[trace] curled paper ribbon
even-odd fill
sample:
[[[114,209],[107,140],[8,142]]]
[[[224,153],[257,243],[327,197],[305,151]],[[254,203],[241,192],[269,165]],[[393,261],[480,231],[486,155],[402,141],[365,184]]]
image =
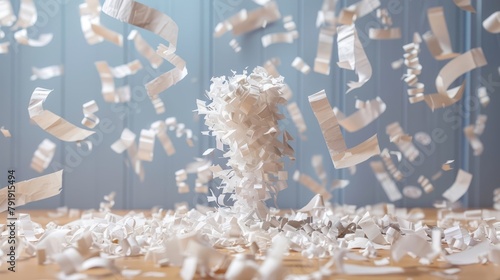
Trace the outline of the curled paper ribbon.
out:
[[[32,26],[36,23],[38,17],[37,10],[35,4],[33,0],[21,0],[21,2],[19,10],[18,19],[14,26],[11,28],[14,30],[19,29],[17,28],[25,29]]]
[[[94,99],[82,105],[84,117],[81,122],[82,124],[83,125],[91,129],[95,127],[100,121],[98,117],[94,115],[99,109],[97,104]]]
[[[57,145],[48,139],[44,139],[39,145],[32,158],[31,164],[31,168],[38,172],[39,173],[43,172],[49,165],[53,158],[55,154],[56,146]]]
[[[33,47],[41,47],[45,46],[51,42],[53,38],[53,34],[52,33],[48,33],[40,34],[39,38],[38,39],[34,39],[28,38],[27,31],[26,29],[22,29],[14,33],[14,37],[17,43],[24,45],[27,45]]]
[[[52,65],[54,66],[43,67],[45,68],[40,68],[32,67],[32,70],[33,74],[30,79],[33,81],[38,79],[45,80],[50,79],[54,77],[61,76],[63,73],[63,66],[61,65]]]

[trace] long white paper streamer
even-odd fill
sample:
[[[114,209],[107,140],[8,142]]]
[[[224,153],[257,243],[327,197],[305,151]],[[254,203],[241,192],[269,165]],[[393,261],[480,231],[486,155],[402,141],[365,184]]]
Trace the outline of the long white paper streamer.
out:
[[[334,36],[336,32],[336,28],[325,28],[320,29],[318,40],[318,44],[316,57],[314,63],[314,71],[321,74],[328,75],[330,74],[330,64],[334,39]]]
[[[321,128],[324,138],[335,168],[344,168],[356,165],[366,160],[375,155],[380,154],[380,149],[378,143],[377,134],[374,135],[362,143],[348,150],[340,129],[339,124],[331,106],[329,103],[324,90],[322,90],[308,97],[312,109]]]
[[[358,82],[351,81],[347,83],[349,88],[346,93],[348,93],[352,90],[362,86],[371,78],[372,72],[372,68],[361,43],[358,37],[356,29],[354,25],[344,25],[337,28],[338,35],[337,36],[339,62],[337,63],[340,68],[351,70],[354,70],[358,76]]]
[[[51,42],[53,38],[53,34],[52,33],[48,33],[40,34],[39,38],[38,39],[34,39],[28,38],[27,31],[26,29],[22,29],[20,30],[15,32],[14,35],[15,40],[16,40],[19,44],[26,45],[33,47],[41,47],[45,46]]]
[[[38,172],[39,173],[43,172],[49,165],[53,158],[55,154],[56,146],[57,145],[48,139],[44,139],[39,145],[32,158],[31,164],[31,168]]]
[[[28,109],[31,120],[48,133],[61,140],[71,142],[80,141],[95,133],[96,132],[83,129],[75,126],[64,119],[48,110],[44,110],[43,103],[52,91],[47,89],[40,88],[36,88],[33,92],[31,97]]]
[[[32,70],[33,74],[30,79],[33,81],[38,79],[45,80],[50,79],[54,77],[61,76],[63,73],[63,66],[61,65],[52,65],[54,66],[43,67],[45,68],[40,68],[32,67]]]
[[[444,60],[449,59],[455,57],[459,55],[458,53],[454,53],[452,47],[446,22],[443,7],[436,7],[430,8],[427,12],[429,23],[431,30],[427,32],[422,36],[427,45],[431,53],[435,59],[440,60]]]
[[[54,196],[60,193],[62,189],[62,180],[63,170],[61,170],[53,173],[28,180],[15,183],[15,187],[16,201],[15,206],[18,207],[27,204],[31,202],[40,200]],[[6,211],[8,206],[8,187],[0,188],[0,213]]]

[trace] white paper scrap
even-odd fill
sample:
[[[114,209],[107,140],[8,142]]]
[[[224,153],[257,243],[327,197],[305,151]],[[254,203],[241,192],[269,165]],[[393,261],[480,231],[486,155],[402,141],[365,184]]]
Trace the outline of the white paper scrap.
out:
[[[298,106],[296,102],[292,102],[287,105],[287,109],[296,127],[298,132],[301,134],[305,132],[306,132],[307,128],[305,121],[299,107]]]
[[[446,190],[443,194],[443,197],[452,203],[458,201],[467,191],[472,181],[472,174],[469,173],[461,169],[460,169],[457,174],[455,181],[451,187]]]
[[[149,161],[149,162],[153,160],[154,152],[155,137],[155,133],[154,130],[150,129],[142,129],[140,135],[139,143],[138,148],[138,152],[137,156],[139,160],[145,161]]]
[[[421,197],[422,193],[421,189],[415,186],[405,186],[402,191],[404,196],[410,198],[415,199],[419,199],[417,198]]]
[[[87,130],[75,126],[59,116],[43,108],[43,103],[52,91],[50,90],[37,87],[33,92],[30,101],[28,109],[30,118],[31,120],[48,133],[61,140],[71,142],[81,141],[96,132]]]
[[[398,142],[394,142],[398,148],[409,161],[413,162],[419,155],[419,151],[414,145],[411,141],[396,141]],[[390,139],[393,139],[405,135],[404,131],[403,130],[398,122],[394,122],[386,126],[386,132]]]
[[[320,125],[325,141],[335,168],[344,168],[356,165],[366,160],[375,155],[381,154],[376,134],[362,143],[348,150],[340,129],[339,123],[327,98],[324,89],[308,97],[309,102],[317,120]]]
[[[27,45],[33,47],[42,47],[47,45],[51,42],[53,38],[53,34],[52,33],[48,33],[40,34],[39,38],[38,39],[34,39],[28,38],[27,30],[26,29],[22,29],[14,33],[14,37],[17,43],[24,45]]]
[[[265,48],[271,45],[281,43],[288,43],[290,44],[294,42],[294,40],[298,38],[298,33],[295,29],[294,31],[282,32],[267,34],[263,36],[262,35],[261,41],[264,48]]]
[[[49,165],[53,158],[54,157],[56,148],[56,144],[51,141],[48,139],[44,139],[39,145],[36,151],[34,152],[31,163],[31,168],[38,172],[39,173],[43,172]]]
[[[340,68],[351,70],[354,70],[358,76],[358,81],[356,82],[352,81],[347,83],[349,88],[346,93],[350,92],[352,90],[360,87],[370,80],[372,73],[372,68],[361,43],[354,25],[344,25],[337,28],[338,35],[337,36],[338,50],[339,62],[337,63]]]
[[[163,63],[163,59],[158,55],[156,53],[152,47],[144,40],[138,31],[134,29],[129,34],[127,38],[129,40],[133,40],[134,42],[135,47],[138,52],[149,61],[152,67],[156,69]]]
[[[61,76],[63,73],[63,66],[61,65],[52,65],[54,66],[43,67],[45,68],[40,68],[32,67],[32,70],[33,74],[30,79],[33,81],[34,80],[40,79],[45,80],[50,79],[54,77]]]
[[[349,132],[355,132],[365,127],[372,122],[378,118],[386,109],[386,105],[380,97],[376,97],[375,99],[367,101],[363,103],[363,107],[358,109],[359,110],[347,117],[343,117],[338,114],[339,110],[334,107],[334,111],[336,115],[340,125],[344,128]]]
[[[62,189],[62,180],[63,170],[61,170],[53,173],[28,180],[24,181],[17,181],[15,184],[16,201],[15,206],[17,207],[36,201],[54,196],[60,193]],[[0,188],[0,213],[8,210],[8,187]]]
[[[300,57],[296,57],[293,61],[291,65],[293,67],[299,71],[306,75],[307,74],[309,73],[311,69],[309,65]]]
[[[393,202],[401,199],[402,195],[397,186],[385,170],[383,163],[380,161],[371,161],[370,165],[377,179],[382,186],[386,194],[391,202]]]
[[[14,30],[19,29],[17,28],[25,29],[32,26],[36,23],[38,17],[37,10],[37,9],[33,0],[21,0],[18,17],[17,16],[18,20],[12,28]]]
[[[472,13],[476,13],[475,9],[474,8],[471,3],[471,0],[453,0],[455,4],[456,5],[461,9]]]
[[[3,126],[1,128],[0,126],[0,131],[5,138],[11,138],[11,134],[10,131]]]
[[[482,24],[485,30],[486,30],[491,33],[500,33],[500,11],[497,11],[493,13],[484,20]]]
[[[325,27],[320,29],[318,41],[317,54],[314,63],[314,71],[321,74],[326,75],[330,75],[330,64],[335,32],[336,34],[336,28],[329,28]]]
[[[81,122],[82,124],[83,125],[87,127],[92,129],[93,128],[100,122],[99,118],[93,113],[95,113],[99,110],[98,106],[95,100],[90,100],[92,101],[87,102],[82,105],[83,109],[83,113],[84,117]]]
[[[135,142],[136,135],[131,131],[127,128],[124,128],[121,134],[121,137],[111,145],[111,149],[115,152],[119,154],[123,153],[126,150]]]
[[[428,19],[431,30],[424,34],[423,38],[427,45],[431,53],[435,59],[440,60],[444,60],[449,59],[455,57],[459,55],[458,53],[454,53],[452,47],[446,22],[443,7],[434,7],[428,9],[427,12]]]
[[[129,62],[129,63],[117,66],[111,69],[111,73],[113,74],[114,78],[123,78],[127,76],[132,75],[136,73],[141,69],[142,69],[142,65],[140,61],[136,59],[136,60]]]
[[[2,42],[4,43],[0,43],[0,54],[3,54],[8,53],[10,44],[10,42]]]
[[[0,0],[0,26],[11,26],[16,21],[16,17],[14,13],[12,8],[11,1],[9,0]]]

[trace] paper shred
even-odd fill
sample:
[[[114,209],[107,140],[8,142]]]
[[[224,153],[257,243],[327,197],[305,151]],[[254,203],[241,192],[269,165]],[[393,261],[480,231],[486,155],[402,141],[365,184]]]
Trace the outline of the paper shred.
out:
[[[488,93],[485,87],[479,87],[477,91],[477,95],[479,99],[482,106],[483,107],[487,107],[490,101],[490,99],[488,95]]]
[[[121,134],[121,137],[111,145],[111,149],[115,152],[119,154],[123,153],[126,150],[135,142],[136,135],[131,131],[127,128],[124,128]]]
[[[262,36],[261,41],[264,48],[265,48],[271,45],[281,43],[288,43],[290,44],[294,42],[294,40],[298,38],[298,32],[296,31],[290,31],[286,32],[281,32],[269,34]]]
[[[487,119],[487,115],[478,115],[475,124],[466,126],[463,130],[465,135],[471,146],[474,152],[474,156],[478,156],[482,154],[484,148],[482,143],[479,138],[479,136],[483,133]]]
[[[309,102],[317,120],[320,125],[325,141],[335,168],[344,168],[359,164],[373,156],[380,154],[380,150],[376,134],[364,142],[348,150],[340,129],[338,121],[329,103],[324,90],[322,90],[308,97]]]
[[[472,180],[472,174],[469,173],[461,169],[460,169],[457,174],[455,181],[451,187],[446,190],[443,194],[443,197],[452,203],[458,201],[467,191],[469,187]]]
[[[1,128],[0,126],[0,131],[5,138],[11,138],[11,134],[10,131],[3,126]]]
[[[332,198],[332,196],[326,188],[316,181],[313,178],[306,174],[304,174],[296,170],[293,176],[294,181],[296,181],[305,186],[313,192],[313,193],[321,195],[325,199],[328,201]]]
[[[333,180],[330,189],[330,191],[332,191],[336,189],[342,189],[349,185],[350,181],[348,180],[341,180],[335,179],[337,180]]]
[[[339,24],[340,23],[346,25],[351,25],[357,20],[367,15],[379,7],[381,3],[379,0],[362,0],[343,9],[342,9],[337,20]]]
[[[113,68],[111,68],[111,73],[113,74],[114,78],[123,78],[127,76],[132,75],[136,73],[141,69],[142,69],[142,65],[140,61],[136,59],[136,60],[130,62],[126,64],[120,65]]]
[[[320,180],[322,184],[322,185],[326,185],[327,181],[327,175],[324,168],[323,163],[323,158],[321,154],[316,154],[318,155],[313,155],[311,159],[311,164],[314,169],[316,175]]]
[[[291,31],[296,30],[296,25],[294,21],[293,22],[293,17],[291,15],[283,17],[283,26],[287,31]]]
[[[497,210],[500,210],[500,188],[495,188],[493,192],[493,208]]]
[[[37,87],[33,92],[30,101],[28,109],[30,117],[30,119],[46,132],[63,141],[71,142],[80,141],[95,133],[95,132],[83,129],[75,126],[64,119],[48,110],[44,110],[43,103],[52,91],[50,90]]]
[[[170,43],[168,47],[160,43],[157,49],[156,53],[163,58],[175,66],[175,68],[168,71],[150,81],[145,85],[149,96],[154,101],[159,94],[183,79],[188,73],[185,61],[179,56],[175,54],[177,46],[178,32],[179,32],[177,24],[168,16],[155,9],[149,7],[133,0],[120,1],[116,0],[105,0],[102,11],[108,15],[121,21],[151,31]]]
[[[17,18],[16,17],[13,11],[11,3],[9,0],[1,0],[0,3],[0,11],[2,11],[0,14],[0,26],[9,26],[13,25]]]
[[[174,155],[176,151],[174,146],[172,142],[167,133],[167,127],[165,123],[165,122],[160,121],[156,121],[151,125],[151,129],[153,129],[157,137],[168,156]]]
[[[333,109],[338,120],[340,125],[344,128],[349,132],[355,132],[365,127],[378,118],[381,114],[385,112],[386,109],[386,105],[379,96],[377,98],[363,102],[363,107],[357,109],[359,110],[347,117],[339,115],[340,110],[336,107]]]
[[[16,207],[17,207],[36,201],[51,197],[56,195],[60,193],[62,189],[62,177],[63,171],[61,170],[53,173],[28,180],[24,181],[17,181],[15,185],[16,189]],[[5,188],[0,189],[0,213],[6,211],[7,211],[8,199],[8,192],[7,187],[3,187]]]
[[[273,58],[265,62],[263,66],[269,74],[275,78],[279,78],[281,76],[276,68],[280,64],[280,60],[277,58]],[[283,96],[286,100],[290,100],[292,98],[293,94],[293,93],[290,88],[286,83],[284,83],[281,89]],[[289,111],[290,115],[294,116],[293,115],[293,114]]]
[[[234,39],[230,40],[229,44],[233,49],[235,52],[236,53],[240,52],[241,51],[241,47],[236,39],[232,38]]]
[[[109,66],[106,61],[96,61],[95,64],[101,80],[101,85],[102,87],[101,92],[103,96],[104,101],[110,103],[124,103],[130,101],[130,88],[127,86],[115,89],[114,77],[112,70]]]
[[[349,88],[346,93],[348,93],[352,90],[361,87],[371,78],[372,72],[372,68],[360,41],[356,30],[355,25],[344,25],[337,28],[338,33],[337,38],[339,62],[337,63],[340,68],[350,70],[354,70],[358,76],[358,82],[351,81],[347,84]]]
[[[393,261],[399,262],[406,254],[411,253],[420,258],[424,258],[430,261],[434,259],[436,254],[429,242],[417,234],[410,234],[402,237],[395,242],[391,248],[391,257]]]
[[[80,19],[81,28],[83,33],[86,40],[89,45],[93,45],[99,43],[103,41],[103,37],[95,33],[92,27],[92,25],[100,24],[100,16],[101,6],[98,0],[86,0],[85,2],[79,5]]]
[[[127,38],[128,40],[132,40],[134,41],[134,45],[136,49],[143,57],[147,59],[153,68],[156,69],[163,63],[163,60],[154,50],[142,37],[138,31],[134,29],[129,34]]]
[[[472,13],[476,13],[475,9],[474,8],[471,4],[471,0],[453,0],[456,6],[457,6],[461,9],[465,11],[471,12]]]
[[[425,192],[425,193],[429,193],[433,191],[434,189],[433,185],[430,182],[428,178],[422,175],[420,175],[418,179],[418,182],[421,186]]]
[[[401,199],[402,197],[401,193],[394,182],[390,177],[385,170],[383,163],[379,161],[373,161],[369,163],[377,179],[382,186],[386,194],[391,202],[396,201]]]
[[[485,30],[491,33],[500,33],[500,11],[497,11],[493,13],[484,20],[482,24]]]
[[[446,22],[443,7],[435,7],[427,9],[427,14],[431,30],[427,32],[422,36],[427,45],[431,53],[435,59],[440,60],[445,60],[453,58],[459,55],[458,53],[454,53],[452,47]]]
[[[299,71],[306,75],[310,72],[311,68],[310,67],[307,63],[303,61],[301,57],[296,57],[293,61],[291,65],[293,67]]]
[[[405,186],[402,191],[404,196],[409,198],[416,199],[420,198],[422,194],[422,190],[415,186]]]
[[[388,149],[383,149],[380,155],[382,159],[385,166],[391,175],[396,181],[401,181],[403,178],[403,174],[399,171],[395,165],[392,160],[389,152]]]
[[[396,60],[392,62],[391,63],[391,68],[395,70],[401,68],[402,64],[403,66],[404,61],[405,60],[401,58],[401,59]]]
[[[414,137],[416,142],[417,142],[425,146],[430,145],[432,141],[431,137],[427,133],[423,132],[417,132]]]
[[[22,45],[27,45],[33,47],[42,47],[47,45],[51,42],[53,38],[53,34],[52,33],[48,33],[40,34],[38,39],[34,39],[28,38],[27,30],[26,29],[22,29],[20,30],[15,32],[14,35],[16,42]]]
[[[398,148],[409,161],[412,162],[419,156],[419,152],[417,148],[415,147],[411,141],[397,141],[399,142],[394,142]],[[386,126],[386,132],[390,139],[395,139],[393,138],[399,137],[405,134],[403,130],[398,122],[394,122]]]
[[[431,178],[432,181],[434,181],[438,179],[442,176],[442,171],[439,171],[435,173]]]
[[[3,54],[8,53],[10,44],[10,42],[2,42],[4,43],[0,43],[0,54]]]
[[[63,73],[63,66],[61,65],[53,65],[55,66],[50,66],[42,68],[40,68],[32,67],[32,70],[33,74],[30,79],[33,81],[39,79],[45,80],[50,79],[54,77],[61,76]]]
[[[317,52],[313,68],[314,72],[329,76],[330,72],[330,64],[334,39],[333,37],[337,31],[336,28],[332,28],[324,27],[326,28],[321,28],[319,34]]]
[[[95,34],[108,41],[120,47],[124,46],[123,45],[123,38],[122,34],[116,32],[109,29],[105,27],[100,24],[97,24],[91,23],[91,28],[94,33]]]
[[[13,27],[12,26],[12,30],[15,30],[19,28],[24,29],[25,29],[32,26],[36,23],[38,17],[37,10],[36,6],[33,0],[21,0],[18,17],[17,16],[17,21]],[[12,9],[11,6],[10,9]]]
[[[84,117],[81,122],[82,124],[83,125],[91,129],[95,127],[100,121],[98,117],[94,115],[99,109],[97,104],[94,99],[82,105]]]
[[[455,161],[453,160],[449,160],[445,162],[441,167],[442,170],[444,171],[448,171],[453,169],[454,168],[450,165]]]
[[[258,29],[264,27],[268,24],[276,21],[280,19],[281,17],[277,3],[274,1],[270,1],[263,6],[254,10],[248,12],[248,11],[244,9],[240,11],[225,21],[221,22],[216,25],[214,33],[214,37],[220,37],[226,33],[226,32],[231,31],[234,36],[238,36]]]
[[[54,156],[56,148],[56,144],[51,141],[48,139],[44,139],[39,145],[32,158],[31,164],[31,168],[40,173],[42,172],[48,167]]]
[[[486,256],[490,250],[491,244],[490,246],[489,241],[484,241],[480,243],[467,250],[445,256],[446,261],[452,265],[466,265],[478,263],[480,262],[480,256]]]
[[[154,130],[150,129],[142,129],[140,135],[139,141],[137,158],[142,161],[147,161],[151,162],[153,159],[154,154],[155,134]]]
[[[304,119],[299,107],[298,106],[296,102],[292,102],[287,105],[287,109],[300,135],[307,131],[307,127]]]
[[[188,193],[189,191],[189,187],[186,183],[185,181],[187,180],[187,174],[185,170],[183,169],[181,169],[175,172],[175,178],[178,189],[178,193]]]
[[[383,27],[382,29],[378,28],[369,28],[369,38],[376,40],[382,40],[397,39],[401,38],[401,32],[400,28],[392,28],[392,20],[387,9],[377,9],[377,17],[381,23]]]

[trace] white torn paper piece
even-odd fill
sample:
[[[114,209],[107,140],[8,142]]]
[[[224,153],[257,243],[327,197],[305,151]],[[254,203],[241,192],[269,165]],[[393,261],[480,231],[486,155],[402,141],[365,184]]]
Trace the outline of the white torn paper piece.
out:
[[[391,62],[391,68],[395,70],[401,68],[402,64],[403,66],[404,60],[405,59],[400,58],[402,59],[399,59],[395,61]]]
[[[129,34],[127,38],[129,40],[133,40],[136,49],[143,57],[147,59],[153,68],[156,69],[163,63],[163,59],[158,55],[156,53],[152,47],[145,41],[137,30],[132,30]]]
[[[131,131],[127,128],[124,128],[121,134],[120,138],[111,145],[111,149],[115,152],[119,154],[123,153],[126,150],[135,142],[136,135]]]
[[[264,48],[265,48],[271,45],[281,43],[288,43],[290,44],[294,42],[294,40],[298,38],[298,33],[295,29],[294,31],[282,32],[267,34],[263,36],[262,35],[261,41]]]
[[[39,79],[46,80],[54,77],[61,76],[63,73],[63,66],[61,65],[52,65],[54,66],[43,67],[45,68],[40,68],[32,67],[32,70],[33,74],[30,79],[33,81]]]
[[[230,40],[229,44],[235,52],[236,53],[240,52],[241,51],[241,47],[238,42],[235,38],[234,38]]]
[[[497,11],[493,13],[484,20],[482,24],[485,30],[486,30],[491,33],[500,33],[500,11]]]
[[[137,156],[139,160],[143,161],[147,161],[151,162],[153,159],[154,154],[155,134],[154,130],[150,129],[142,129],[140,135],[138,148],[138,152]]]
[[[0,26],[11,26],[16,20],[17,19],[13,11],[12,5],[10,0],[0,0]]]
[[[466,265],[480,263],[481,259],[487,256],[488,252],[492,249],[489,241],[484,241],[464,251],[444,256],[447,262],[452,265]]]
[[[79,5],[80,19],[81,28],[85,38],[88,44],[91,45],[99,43],[103,41],[103,38],[94,32],[92,28],[92,24],[100,24],[100,16],[101,8],[100,4],[98,0],[85,0],[85,2]]]
[[[14,30],[19,29],[17,28],[25,29],[32,26],[36,23],[38,17],[37,10],[37,9],[33,0],[21,0],[17,21],[13,27],[11,28]]]
[[[132,75],[136,73],[141,69],[142,69],[142,65],[140,61],[136,59],[126,64],[121,65],[111,68],[111,73],[113,74],[114,78],[123,78],[127,76]]]
[[[392,28],[392,20],[387,9],[377,9],[377,17],[384,28],[369,28],[369,38],[376,40],[382,40],[397,39],[401,38],[401,32],[400,28]]]
[[[24,45],[27,45],[33,47],[42,47],[47,45],[51,42],[53,38],[53,34],[52,33],[48,33],[40,34],[38,38],[39,39],[34,39],[28,38],[27,30],[26,29],[22,29],[14,33],[14,37],[17,43]]]
[[[375,99],[363,102],[363,106],[354,113],[347,117],[344,117],[339,114],[339,109],[335,106],[333,110],[341,126],[350,132],[355,132],[363,128],[378,118],[386,109],[386,105],[380,97],[376,97]]]
[[[49,165],[53,158],[55,154],[56,146],[57,145],[48,139],[44,139],[39,145],[37,149],[34,153],[31,162],[31,168],[38,172],[39,173],[43,172]]]
[[[0,54],[3,54],[8,53],[10,44],[10,42],[2,42],[4,43],[0,43]]]
[[[52,91],[50,90],[36,87],[32,94],[28,108],[30,119],[46,132],[63,141],[71,142],[80,141],[95,133],[94,131],[86,130],[75,126],[59,116],[43,108],[43,103]]]
[[[342,134],[338,121],[328,100],[325,91],[322,90],[308,97],[309,102],[317,120],[320,125],[322,132],[324,138],[334,165],[336,169],[349,167],[360,163],[375,155],[380,154],[380,149],[378,143],[377,134],[374,135],[362,143],[348,150]]]
[[[167,133],[167,128],[165,124],[166,123],[161,121],[157,121],[151,124],[151,128],[155,131],[157,137],[168,156],[170,156],[174,154],[175,153],[175,149],[172,142]]]
[[[371,161],[370,165],[377,179],[382,186],[386,194],[391,202],[393,202],[401,199],[402,198],[402,194],[401,193],[394,182],[390,177],[388,173],[385,170],[383,163],[380,161]]]
[[[427,13],[428,19],[431,30],[427,32],[422,36],[427,45],[431,53],[435,59],[440,60],[444,60],[449,59],[455,57],[459,55],[459,53],[454,53],[452,47],[446,22],[443,7],[435,7],[427,9]]]
[[[0,126],[0,131],[5,138],[11,138],[11,134],[10,131],[3,126],[1,128]]]
[[[483,145],[479,137],[483,132],[485,128],[485,125],[487,120],[487,116],[481,114],[477,116],[477,118],[475,124],[472,124],[467,126],[463,128],[464,133],[472,148],[474,152],[474,156],[478,156],[481,155],[484,149]]]
[[[431,245],[426,239],[417,234],[410,234],[400,238],[392,245],[391,250],[391,256],[394,261],[399,262],[406,254],[411,253],[416,256],[420,258],[424,258],[431,261],[435,258],[436,254]]]
[[[357,20],[367,15],[379,7],[381,4],[379,0],[362,0],[341,10],[337,22],[346,25],[351,25]]]
[[[300,57],[296,57],[293,61],[291,65],[293,67],[304,74],[308,74],[309,73],[311,69],[309,65]]]
[[[417,132],[414,137],[416,142],[417,142],[425,146],[430,145],[432,141],[431,137],[425,132]]]
[[[414,145],[411,141],[393,141],[393,143],[395,143],[398,148],[409,161],[412,162],[419,156],[419,151]],[[397,137],[399,137],[405,134],[403,130],[398,122],[394,122],[386,126],[386,132],[387,134],[391,140]]]
[[[275,78],[279,78],[281,76],[276,67],[280,65],[280,61],[279,58],[273,58],[265,62],[263,66],[269,74]],[[292,98],[293,94],[290,87],[285,83],[281,89],[283,96],[286,100],[290,100]],[[289,111],[290,115],[292,115],[291,111],[290,113]]]
[[[226,32],[231,31],[234,36],[238,36],[266,26],[268,24],[276,21],[280,19],[281,17],[277,3],[274,1],[270,1],[263,6],[254,10],[248,12],[244,9],[240,11],[236,14],[224,21],[217,24],[214,33],[214,37],[219,37],[226,33]]]
[[[350,181],[348,180],[342,180],[337,179],[333,180],[331,185],[330,187],[330,191],[337,189],[341,189],[344,188],[349,185]]]
[[[434,189],[433,185],[430,182],[428,178],[422,175],[420,175],[417,181],[419,181],[418,182],[426,193],[429,193],[433,191]]]
[[[321,74],[326,75],[330,75],[330,64],[335,32],[336,34],[336,28],[332,27],[333,28],[327,28],[325,27],[320,29],[318,41],[317,53],[314,62],[314,71]]]
[[[387,148],[386,148],[384,149],[383,149],[380,155],[384,163],[384,164],[391,175],[396,181],[401,181],[403,178],[403,174],[399,171],[395,165],[392,160],[391,155]]]
[[[99,118],[93,113],[95,113],[99,110],[98,106],[94,99],[82,105],[83,109],[83,113],[84,117],[81,122],[82,124],[83,125],[87,127],[92,129],[93,128],[100,122]]]
[[[339,62],[337,63],[340,68],[351,70],[354,70],[358,76],[358,82],[351,81],[347,84],[349,88],[346,93],[348,93],[352,90],[361,87],[371,78],[372,72],[372,68],[361,43],[358,37],[355,25],[344,25],[337,28],[338,36],[337,34],[338,52]]]
[[[54,196],[60,193],[62,189],[62,180],[63,170],[61,170],[53,173],[28,180],[15,183],[15,187],[16,201],[15,206],[17,207],[36,201]],[[0,213],[8,210],[8,200],[8,187],[0,188]]]
[[[482,106],[482,107],[486,107],[489,103],[490,101],[490,97],[489,99],[488,93],[486,89],[486,87],[479,87],[477,91],[477,95],[479,99]]]
[[[307,128],[305,121],[299,107],[298,106],[296,102],[292,102],[287,105],[287,109],[296,127],[299,134],[304,134],[302,133],[306,132]]]
[[[419,199],[417,198],[421,197],[422,193],[421,189],[415,186],[411,186],[411,185],[409,186],[405,186],[402,191],[403,195],[406,197],[414,199]]]
[[[105,102],[112,103],[122,103],[130,101],[130,86],[125,86],[115,89],[114,77],[111,69],[106,61],[96,61],[95,65],[100,77],[101,81],[101,93]]]
[[[91,23],[91,30],[98,36],[118,46],[122,47],[123,45],[123,38],[122,34],[116,32],[107,28],[100,24],[97,24]]]
[[[453,160],[449,160],[445,162],[441,167],[442,170],[444,171],[448,171],[453,169],[454,168],[450,165],[455,161]]]
[[[476,11],[472,5],[471,2],[471,0],[453,0],[456,6],[457,6],[461,9],[472,13],[476,13]]]
[[[461,169],[460,169],[457,174],[455,181],[451,187],[446,190],[443,194],[443,197],[452,203],[458,201],[467,191],[472,181],[472,174],[469,173]]]

